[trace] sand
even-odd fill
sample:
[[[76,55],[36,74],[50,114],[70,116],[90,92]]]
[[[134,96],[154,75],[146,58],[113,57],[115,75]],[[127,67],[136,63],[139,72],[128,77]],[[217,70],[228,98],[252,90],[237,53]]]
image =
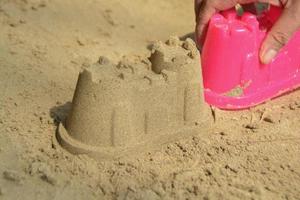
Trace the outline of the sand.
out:
[[[98,60],[101,55],[107,57],[115,64],[122,59],[123,55],[149,57],[152,52],[148,49],[158,40],[165,41],[173,34],[184,38],[192,34],[194,27],[193,2],[180,0],[153,1],[139,0],[84,1],[76,0],[29,0],[23,1],[5,0],[0,3],[0,158],[0,199],[300,199],[300,138],[299,134],[300,90],[284,96],[253,109],[236,112],[229,112],[213,109],[214,124],[206,130],[174,140],[168,138],[168,143],[158,146],[155,151],[146,149],[138,153],[132,152],[130,156],[108,161],[98,161],[86,155],[73,155],[53,142],[58,125],[70,113],[72,100],[79,73]],[[101,58],[99,63],[105,63],[106,59]]]
[[[172,37],[165,43],[159,41],[155,43],[151,49],[151,54],[149,58],[136,56],[125,56],[115,65],[107,58],[101,56],[97,63],[89,66],[80,73],[72,102],[71,110],[65,120],[62,120],[57,130],[56,137],[53,137],[55,144],[59,144],[73,154],[84,154],[99,160],[112,160],[137,154],[132,152],[141,152],[148,151],[167,143],[179,137],[187,137],[189,132],[197,133],[211,129],[213,117],[210,106],[205,103],[203,92],[204,91],[200,61],[200,55],[193,40],[189,38],[183,41],[176,37]]]

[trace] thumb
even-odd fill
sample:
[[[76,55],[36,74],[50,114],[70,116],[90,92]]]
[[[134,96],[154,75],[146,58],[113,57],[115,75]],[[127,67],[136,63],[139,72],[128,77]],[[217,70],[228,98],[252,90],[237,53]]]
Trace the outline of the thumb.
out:
[[[299,27],[300,21],[299,23],[299,18],[295,17],[295,16],[299,15],[297,9],[297,11],[290,8],[285,8],[281,16],[278,20],[274,25],[268,34],[263,43],[260,52],[260,58],[262,63],[264,64],[268,64],[273,60],[284,45],[289,41],[292,36],[297,30]]]

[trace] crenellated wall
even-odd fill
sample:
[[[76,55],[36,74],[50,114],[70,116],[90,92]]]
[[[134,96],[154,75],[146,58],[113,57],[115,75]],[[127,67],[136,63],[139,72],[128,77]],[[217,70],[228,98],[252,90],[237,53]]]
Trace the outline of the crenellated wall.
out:
[[[202,78],[199,60],[200,56],[192,40],[181,41],[174,37],[169,39],[166,43],[159,42],[153,45],[152,53],[149,59],[135,56],[125,57],[117,64],[111,63],[107,58],[101,57],[98,63],[84,70],[80,73],[73,100],[72,109],[66,121],[66,129],[69,139],[59,138],[65,141],[61,144],[64,144],[79,142],[81,144],[93,147],[106,148],[117,148],[133,146],[137,144],[142,143],[148,138],[158,138],[162,135],[177,132],[188,126],[195,126],[210,119],[210,111],[208,106],[204,103]],[[73,147],[76,149],[76,144],[72,144]]]

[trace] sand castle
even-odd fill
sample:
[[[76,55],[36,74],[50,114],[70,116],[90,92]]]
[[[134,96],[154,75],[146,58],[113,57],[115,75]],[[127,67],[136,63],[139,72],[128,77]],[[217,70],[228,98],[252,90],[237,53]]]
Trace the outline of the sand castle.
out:
[[[149,59],[138,57],[126,57],[116,65],[104,57],[100,57],[99,62],[81,72],[78,81],[72,104],[72,109],[64,125],[60,125],[57,134],[58,142],[71,153],[80,154],[87,154],[97,159],[111,159],[163,144],[185,134],[189,130],[195,130],[200,127],[206,127],[211,119],[210,107],[204,103],[202,76],[198,50],[192,40],[180,41],[177,37],[172,37],[166,43],[158,42],[153,45],[152,53]]]

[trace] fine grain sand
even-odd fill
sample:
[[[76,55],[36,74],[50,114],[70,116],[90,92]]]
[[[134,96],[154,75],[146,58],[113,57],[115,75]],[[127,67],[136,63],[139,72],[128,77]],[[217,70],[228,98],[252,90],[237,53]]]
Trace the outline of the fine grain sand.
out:
[[[73,154],[84,154],[99,160],[135,156],[139,152],[152,151],[154,147],[159,147],[163,144],[176,140],[180,137],[186,137],[192,133],[206,132],[211,129],[213,118],[210,106],[204,102],[202,74],[199,60],[200,55],[193,40],[189,38],[183,41],[173,36],[165,43],[159,41],[155,43],[151,49],[151,54],[149,58],[136,56],[126,56],[117,64],[113,64],[106,58],[101,56],[98,62],[86,68],[80,73],[72,102],[71,109],[66,119],[59,126],[54,141],[54,145],[58,143]]]
[[[156,40],[167,40],[171,34],[184,38],[192,34],[194,28],[193,1],[188,0],[23,0],[0,0],[0,199],[30,200],[35,199],[152,199],[300,199],[300,90],[255,108],[237,112],[213,111],[214,121],[212,128],[161,146],[155,151],[144,151],[112,161],[97,161],[85,155],[74,156],[52,142],[58,125],[69,114],[79,72],[99,60],[99,56],[103,55],[109,58],[115,63],[125,55],[139,55],[145,57],[151,56],[149,48]]]

